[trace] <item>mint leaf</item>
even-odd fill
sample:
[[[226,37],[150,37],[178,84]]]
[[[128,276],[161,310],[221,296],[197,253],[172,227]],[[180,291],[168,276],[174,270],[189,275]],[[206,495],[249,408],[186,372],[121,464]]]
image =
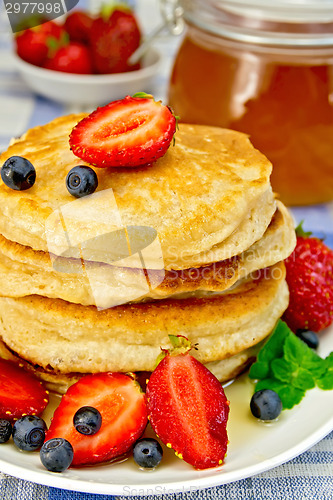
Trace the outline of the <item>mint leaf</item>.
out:
[[[294,387],[289,384],[279,381],[274,378],[263,380],[257,383],[256,388],[256,392],[263,389],[270,389],[275,391],[279,396],[281,400],[284,409],[290,409],[301,401],[306,392]]]
[[[289,362],[284,358],[278,358],[280,359],[273,360],[271,366],[273,374],[276,379],[286,383],[288,383],[301,390],[305,391],[314,387],[315,387],[315,381],[313,375],[307,370],[301,367],[297,364],[293,362]]]
[[[253,379],[259,379],[268,377],[272,375],[270,367],[271,362],[275,359],[283,356],[283,347],[284,341],[290,330],[284,322],[279,321],[276,326],[271,335],[265,343],[259,352],[257,357],[257,361],[250,367],[249,377]]]
[[[324,373],[321,377],[317,382],[318,387],[324,390],[333,390],[333,353],[332,351],[328,357],[324,359],[325,369]]]
[[[303,368],[299,367],[297,374],[293,373],[291,383],[293,387],[300,389],[304,391],[314,388],[316,384],[314,379],[311,373]]]
[[[298,365],[292,362],[288,362],[286,359],[282,358],[277,358],[279,359],[274,359],[271,364],[271,369],[273,374],[276,379],[281,381],[283,382],[290,383],[292,379],[292,373],[296,371],[298,369]]]
[[[253,379],[263,379],[268,377],[270,370],[269,363],[267,362],[262,362],[258,361],[251,365],[249,373],[249,377]]]
[[[284,357],[288,362],[295,363],[298,365],[301,365],[308,349],[309,349],[307,345],[295,335],[290,331],[290,334],[286,336],[283,348]]]
[[[285,385],[279,389],[278,394],[281,400],[283,405],[283,409],[290,409],[301,402],[305,394],[305,391],[295,387],[287,385]]]
[[[267,378],[263,380],[262,380],[257,383],[255,388],[255,392],[265,389],[269,389],[273,390],[278,393],[284,388],[289,386],[289,385],[274,378]]]
[[[284,322],[279,320],[273,332],[258,354],[257,360],[251,367],[249,373],[249,377],[258,381],[255,387],[256,391],[263,389],[271,389],[278,393],[282,402],[283,409],[289,409],[299,403],[304,396],[306,391],[313,388],[317,385],[320,389],[329,390],[333,390],[333,352],[325,359],[323,359],[294,334]]]

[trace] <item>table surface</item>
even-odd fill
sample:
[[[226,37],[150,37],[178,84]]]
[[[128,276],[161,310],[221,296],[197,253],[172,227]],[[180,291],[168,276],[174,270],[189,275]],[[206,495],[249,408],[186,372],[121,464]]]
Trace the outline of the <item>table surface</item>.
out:
[[[149,496],[149,500],[167,497],[182,500],[187,498],[205,500],[215,499],[242,500],[267,500],[273,497],[277,500],[333,500],[333,431],[331,433],[303,454],[280,466],[255,476],[228,484],[195,492],[169,495]],[[12,137],[19,136],[28,128],[45,123],[56,117],[77,110],[73,107],[61,105],[32,94],[20,79],[14,69],[10,53],[10,37],[8,20],[2,4],[0,6],[0,150],[4,149]],[[15,498],[19,500],[70,500],[103,500],[114,498],[111,496],[82,493],[39,485],[0,473],[0,500],[11,500]],[[305,229],[311,230],[319,235],[325,235],[327,244],[333,248],[333,204],[308,207],[298,207],[292,210],[296,222],[305,219]],[[154,83],[154,96],[166,102],[168,81],[173,57],[180,40],[164,34],[155,44],[164,56],[162,68]],[[161,21],[156,0],[140,0],[136,2],[138,15],[145,32],[148,32]],[[77,6],[81,7],[85,0],[81,0]]]

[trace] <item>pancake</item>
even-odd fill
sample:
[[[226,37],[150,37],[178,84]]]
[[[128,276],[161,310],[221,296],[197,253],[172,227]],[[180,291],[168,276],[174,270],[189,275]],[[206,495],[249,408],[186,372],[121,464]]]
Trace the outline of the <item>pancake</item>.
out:
[[[283,204],[278,202],[278,208],[269,226],[261,239],[241,254],[230,259],[199,268],[177,271],[173,270],[165,271],[163,281],[153,286],[158,277],[150,271],[148,282],[140,270],[122,268],[101,263],[81,262],[81,260],[60,258],[54,263],[49,254],[14,243],[0,236],[0,294],[9,297],[19,297],[36,294],[51,298],[59,298],[67,301],[84,305],[94,305],[100,308],[112,307],[129,301],[150,300],[160,300],[171,296],[184,298],[198,291],[209,292],[226,292],[240,280],[259,269],[270,266],[286,258],[295,246],[295,233],[292,219]]]
[[[69,148],[68,137],[71,130],[85,114],[61,117],[46,125],[29,130],[21,139],[15,141],[1,157],[1,162],[14,155],[26,157],[35,165],[37,177],[34,186],[26,191],[13,191],[0,182],[0,233],[7,239],[33,249],[71,258],[83,257],[87,261],[110,263],[110,248],[115,245],[111,235],[121,229],[133,228],[137,246],[146,246],[144,257],[146,269],[189,269],[228,259],[246,250],[263,236],[276,210],[276,205],[270,184],[271,165],[264,155],[254,149],[246,135],[238,132],[212,127],[182,124],[176,134],[176,142],[164,156],[151,165],[133,169],[96,169],[99,185],[96,192],[77,201],[68,193],[65,184],[66,175],[73,166],[84,163],[73,155]],[[143,245],[145,238],[143,228],[149,228],[157,234],[156,245]],[[137,267],[137,259],[123,259],[121,267]]]
[[[21,358],[11,350],[0,340],[0,356],[1,358],[13,361],[32,373],[43,382],[46,388],[60,394],[64,394],[70,386],[79,380],[85,374],[74,372],[63,374],[49,368],[42,368],[27,361]],[[205,365],[218,379],[221,383],[230,381],[242,373],[253,361],[262,343],[255,345],[233,356],[222,360],[209,363]],[[139,377],[143,375],[147,378],[150,372],[138,372],[137,375]]]
[[[33,364],[60,374],[108,371],[132,372],[153,370],[161,348],[170,348],[169,335],[183,335],[198,345],[194,355],[204,364],[232,357],[257,344],[269,334],[288,305],[288,290],[285,280],[285,268],[283,262],[273,266],[257,272],[257,276],[243,284],[236,293],[203,298],[171,299],[135,304],[129,304],[99,311],[96,307],[73,304],[59,299],[51,299],[34,295],[21,298],[0,297],[1,338],[5,345],[23,359]]]

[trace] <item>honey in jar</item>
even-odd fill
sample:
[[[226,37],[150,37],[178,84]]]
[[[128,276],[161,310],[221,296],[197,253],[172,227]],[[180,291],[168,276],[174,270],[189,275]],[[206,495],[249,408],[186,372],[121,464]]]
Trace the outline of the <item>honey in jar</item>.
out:
[[[235,129],[249,134],[251,142],[270,159],[273,165],[272,184],[276,193],[287,205],[298,205],[333,201],[333,1],[327,9],[327,2],[307,0],[300,1],[285,0],[269,5],[263,0],[242,2],[243,9],[239,9],[240,2],[215,0],[190,0],[184,3],[185,18],[187,30],[175,61],[169,88],[169,103],[177,115],[185,122],[215,125]],[[324,2],[326,10],[320,10]]]

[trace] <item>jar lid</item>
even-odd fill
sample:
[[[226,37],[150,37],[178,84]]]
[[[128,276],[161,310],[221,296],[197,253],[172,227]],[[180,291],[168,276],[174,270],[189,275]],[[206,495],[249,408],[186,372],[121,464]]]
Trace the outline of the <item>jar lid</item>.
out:
[[[285,22],[290,23],[326,23],[333,20],[333,0],[275,0],[270,2],[269,0],[215,0],[216,6],[230,12],[253,18]]]
[[[184,10],[184,18],[188,23],[193,24],[206,31],[231,39],[248,43],[278,46],[324,47],[333,46],[333,0],[273,0],[225,0],[179,0]]]

